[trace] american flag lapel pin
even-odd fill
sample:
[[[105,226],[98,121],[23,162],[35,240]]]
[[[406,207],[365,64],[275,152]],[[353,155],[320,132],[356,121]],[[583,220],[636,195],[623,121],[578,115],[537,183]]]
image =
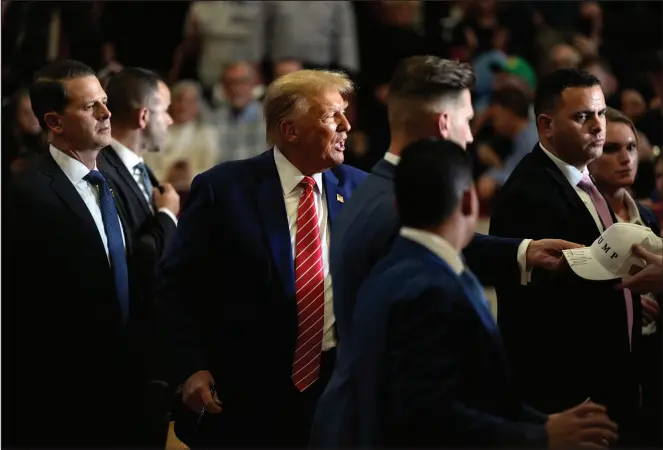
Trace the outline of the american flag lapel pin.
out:
[[[336,198],[338,202],[343,203],[344,203],[344,199],[342,195],[338,194],[337,194]]]

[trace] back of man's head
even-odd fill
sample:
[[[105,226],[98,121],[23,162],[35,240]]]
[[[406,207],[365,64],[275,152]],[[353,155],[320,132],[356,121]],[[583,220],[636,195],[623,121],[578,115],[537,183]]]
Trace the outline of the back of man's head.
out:
[[[160,77],[154,72],[147,69],[135,67],[128,67],[123,69],[111,78],[106,89],[108,100],[108,107],[112,114],[112,122],[123,122],[131,119],[133,112],[140,108],[149,108],[157,95],[159,87]]]
[[[402,226],[423,229],[430,229],[438,226],[447,220],[458,207],[464,194],[473,184],[471,165],[469,157],[462,147],[451,141],[434,139],[424,139],[408,145],[402,152],[400,161],[395,170],[394,180],[396,200]]]
[[[74,79],[95,76],[94,70],[88,66],[80,62],[73,60],[61,60],[48,65],[38,71],[35,75],[29,90],[29,93],[33,111],[39,121],[40,125],[43,130],[48,130],[44,117],[47,113],[52,112],[62,113],[69,103],[66,86],[66,81]]]
[[[582,70],[570,68],[571,69],[560,69],[552,72],[541,78],[536,90],[535,98],[534,111],[537,118],[541,114],[550,114],[555,111],[564,91],[568,88],[588,88],[596,86],[600,86],[600,82],[594,75]]]
[[[407,126],[413,121],[417,121],[422,113],[432,113],[441,112],[445,102],[457,100],[463,91],[473,89],[476,79],[475,75],[470,65],[433,56],[412,56],[401,61],[395,71],[389,86],[388,102],[389,120],[391,127]]]

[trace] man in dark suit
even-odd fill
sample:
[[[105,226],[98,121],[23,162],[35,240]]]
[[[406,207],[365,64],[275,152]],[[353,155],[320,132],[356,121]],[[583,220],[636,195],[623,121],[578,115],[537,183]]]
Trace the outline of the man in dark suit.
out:
[[[526,286],[505,279],[496,285],[499,307],[499,323],[507,353],[514,369],[516,379],[529,403],[547,413],[559,411],[588,398],[605,405],[612,419],[619,424],[621,444],[637,444],[637,415],[639,407],[638,355],[641,336],[641,307],[628,290],[616,290],[612,282],[591,282],[574,275],[572,271],[545,272],[534,268]],[[589,73],[572,69],[557,70],[541,80],[536,93],[535,107],[540,143],[519,164],[505,185],[491,220],[490,234],[508,237],[523,235],[566,239],[588,246],[608,227],[618,220],[588,174],[587,163],[602,155],[606,126],[606,104],[599,81]]]
[[[449,141],[423,140],[406,147],[395,173],[395,194],[402,228],[389,253],[376,264],[359,291],[348,349],[341,357],[351,354],[352,378],[356,380],[358,405],[358,445],[372,447],[400,445],[430,448],[464,446],[526,446],[566,449],[579,444],[615,441],[615,425],[608,420],[603,407],[590,403],[548,417],[522,403],[508,368],[499,333],[481,286],[470,270],[464,267],[460,252],[472,239],[478,216],[478,202],[469,158],[461,147]],[[423,190],[431,201],[421,202]]]
[[[98,152],[110,143],[110,113],[106,105],[106,95],[92,69],[77,61],[60,61],[38,71],[30,89],[32,107],[42,127],[51,137],[50,149],[37,166],[15,180],[3,197],[7,213],[3,223],[5,235],[3,285],[3,326],[9,333],[3,343],[3,392],[10,399],[3,415],[3,447],[96,448],[103,446],[124,447],[137,445],[136,400],[144,384],[141,370],[143,307],[135,276],[131,234],[106,180],[98,170],[95,163]]]
[[[361,284],[377,260],[387,252],[398,233],[399,223],[394,205],[393,188],[393,175],[404,146],[423,138],[436,137],[448,138],[464,147],[473,140],[469,124],[473,115],[470,94],[475,78],[470,66],[432,56],[416,56],[405,59],[396,70],[390,85],[388,99],[391,145],[383,160],[375,165],[372,172],[343,210],[333,230],[331,259],[335,298],[334,309],[340,341],[339,352],[343,352],[343,340],[348,336],[357,292]],[[463,255],[470,267],[484,284],[493,285],[500,279],[518,280],[528,267],[536,265],[550,270],[561,264],[561,249],[575,247],[568,242],[556,240],[500,239],[475,233],[471,243],[463,250]],[[336,442],[343,434],[339,432],[345,425],[338,423],[339,418],[349,416],[340,410],[350,406],[337,403],[339,392],[349,388],[349,373],[338,364],[325,394],[321,399],[314,423],[313,444]]]
[[[183,383],[183,402],[191,411],[189,434],[185,436],[186,417],[182,414],[176,422],[177,435],[191,446],[306,446],[311,419],[317,399],[332,370],[336,343],[328,260],[330,229],[342,207],[366,174],[343,164],[346,137],[350,127],[344,112],[353,87],[347,76],[338,73],[306,70],[285,75],[268,86],[264,102],[268,138],[274,148],[254,158],[220,164],[195,178],[173,242],[162,264],[159,298],[165,309],[173,386]]]
[[[168,109],[170,105],[170,91],[154,72],[140,68],[125,68],[111,79],[107,86],[108,107],[111,111],[112,142],[99,153],[97,161],[100,170],[105,176],[112,188],[116,198],[127,214],[127,224],[135,245],[134,252],[144,300],[149,306],[154,306],[157,266],[175,232],[180,205],[179,195],[168,182],[161,185],[143,159],[145,152],[158,151],[172,122]],[[152,381],[145,389],[145,420],[143,428],[150,437],[146,445],[161,447],[166,445],[168,424],[167,413],[159,406],[168,404],[169,395],[162,382]],[[159,337],[149,328],[145,330],[155,342]],[[156,375],[156,367],[150,367],[151,371]],[[149,362],[153,363],[159,358],[151,358]]]
[[[175,232],[180,204],[178,194],[169,183],[160,184],[142,157],[147,151],[158,151],[172,122],[168,110],[170,103],[170,91],[154,72],[140,68],[125,68],[110,81],[107,87],[108,106],[112,113],[112,141],[99,154],[97,162],[127,213],[127,221],[136,243],[136,254],[140,259],[143,272],[142,282],[147,300],[153,300],[156,268]]]

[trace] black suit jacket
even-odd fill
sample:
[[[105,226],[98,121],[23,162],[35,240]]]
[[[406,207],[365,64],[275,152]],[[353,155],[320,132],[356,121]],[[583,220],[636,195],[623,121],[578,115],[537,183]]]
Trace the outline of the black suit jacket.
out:
[[[620,432],[625,438],[638,407],[637,355],[641,336],[641,310],[639,301],[634,301],[633,352],[629,350],[625,299],[623,293],[614,289],[615,281],[601,282],[583,280],[568,269],[555,272],[534,269],[531,282],[525,287],[507,280],[496,286],[499,307],[498,318],[505,346],[519,384],[523,389],[526,401],[546,413],[554,413],[579,404],[589,397],[596,402],[606,405],[611,418],[620,424]],[[499,236],[527,236],[534,239],[558,238],[589,246],[601,234],[588,209],[558,167],[537,145],[518,165],[503,188],[491,221],[490,233]]]
[[[49,153],[42,156],[37,166],[16,179],[3,194],[3,328],[8,331],[3,340],[3,394],[8,397],[8,404],[3,400],[3,446],[25,445],[29,447],[68,448],[73,446],[96,447],[107,445],[123,446],[130,442],[137,394],[143,384],[141,323],[144,317],[140,288],[135,282],[130,232],[119,208],[124,231],[131,284],[131,310],[128,325],[122,324],[120,307],[114,292],[113,274],[97,226],[80,195]]]
[[[116,197],[126,212],[127,223],[135,242],[135,253],[141,272],[140,274],[144,291],[143,295],[146,300],[151,302],[154,297],[154,288],[157,265],[162,256],[176,229],[176,224],[168,214],[161,212],[152,213],[149,205],[135,180],[116,152],[111,146],[107,146],[98,154],[97,163],[100,171],[104,174],[115,193]],[[148,166],[147,169],[152,183],[155,187],[160,184]]]

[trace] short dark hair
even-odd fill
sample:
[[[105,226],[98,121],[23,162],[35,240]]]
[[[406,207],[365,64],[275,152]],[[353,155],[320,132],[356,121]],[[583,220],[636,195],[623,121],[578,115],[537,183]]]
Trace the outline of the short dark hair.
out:
[[[536,90],[535,97],[534,111],[537,118],[541,113],[549,112],[555,109],[560,98],[564,90],[575,87],[589,87],[600,86],[600,81],[593,75],[585,71],[573,68],[565,68],[556,70],[541,78],[540,82]]]
[[[427,112],[434,103],[446,98],[456,99],[464,90],[473,88],[476,80],[472,67],[468,64],[462,63],[433,56],[413,56],[403,59],[397,66],[389,84],[388,95],[388,109],[389,121],[392,129],[396,126],[407,126],[419,123],[419,118],[416,112]]]
[[[517,117],[525,119],[529,118],[530,102],[526,94],[520,89],[513,87],[506,87],[492,93],[491,98],[491,103],[502,107],[514,113]]]
[[[394,182],[397,205],[402,226],[424,229],[436,226],[448,218],[459,204],[463,192],[473,184],[471,163],[467,152],[457,144],[449,140],[425,139],[410,144],[403,150],[400,161],[395,170]]]
[[[96,76],[95,71],[90,67],[78,61],[72,60],[58,60],[44,67],[35,73],[29,92],[31,102],[33,111],[39,122],[43,130],[49,130],[43,117],[48,113],[53,112],[62,113],[69,104],[69,100],[65,84],[66,81],[74,79],[92,76]]]
[[[399,63],[393,75],[389,85],[389,96],[404,97],[426,100],[452,94],[457,94],[466,89],[472,89],[477,80],[472,67],[468,64],[432,56],[413,56],[404,59]]]
[[[108,107],[114,118],[119,119],[127,119],[135,109],[149,105],[158,89],[161,79],[157,73],[147,69],[136,67],[128,67],[123,69],[112,77],[109,81],[106,90],[108,98]]]

